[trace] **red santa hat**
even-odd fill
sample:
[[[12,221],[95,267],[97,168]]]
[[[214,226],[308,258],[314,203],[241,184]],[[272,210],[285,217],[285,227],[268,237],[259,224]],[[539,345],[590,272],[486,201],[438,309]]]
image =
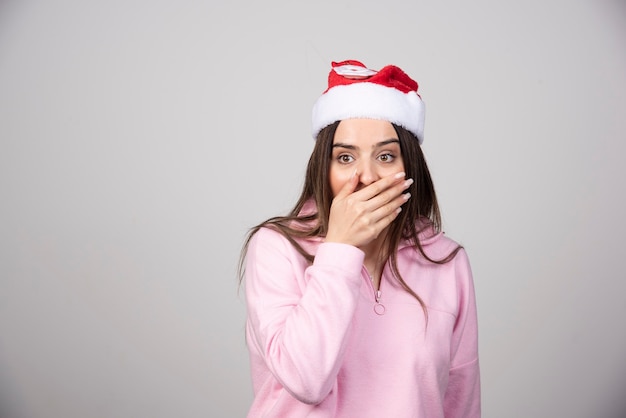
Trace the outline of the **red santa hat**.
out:
[[[312,132],[314,139],[323,128],[339,120],[354,118],[365,118],[386,120],[402,127],[413,133],[421,144],[424,138],[425,105],[417,92],[418,83],[412,79],[402,70],[396,66],[390,65],[384,67],[378,71],[370,69],[360,62],[352,59],[340,62],[332,62],[332,68],[328,77],[328,87],[314,104],[312,114]]]

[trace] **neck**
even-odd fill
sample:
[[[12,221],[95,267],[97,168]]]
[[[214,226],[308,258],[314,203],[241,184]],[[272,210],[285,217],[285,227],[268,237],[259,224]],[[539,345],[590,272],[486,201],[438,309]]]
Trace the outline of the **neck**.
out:
[[[378,238],[366,245],[359,248],[365,253],[364,263],[365,267],[375,283],[379,283],[383,268],[383,267],[388,257],[386,250],[383,246],[385,242],[386,232],[385,230]]]
[[[382,256],[381,252],[383,243],[384,241],[384,237],[380,236],[366,245],[359,248],[365,253],[365,259],[368,260],[379,258]]]

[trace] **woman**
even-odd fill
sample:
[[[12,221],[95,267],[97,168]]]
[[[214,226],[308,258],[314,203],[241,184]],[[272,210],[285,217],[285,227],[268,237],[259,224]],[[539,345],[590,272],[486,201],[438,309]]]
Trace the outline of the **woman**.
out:
[[[245,284],[247,308],[247,334],[254,398],[248,417],[429,417],[480,417],[480,389],[475,298],[470,265],[464,249],[441,233],[441,221],[435,190],[420,146],[423,140],[424,106],[417,92],[418,84],[397,66],[387,66],[379,71],[369,70],[359,61],[332,62],[328,87],[313,107],[313,136],[317,139],[307,168],[304,188],[296,205],[288,216],[272,218],[251,229],[242,253],[242,279]]]

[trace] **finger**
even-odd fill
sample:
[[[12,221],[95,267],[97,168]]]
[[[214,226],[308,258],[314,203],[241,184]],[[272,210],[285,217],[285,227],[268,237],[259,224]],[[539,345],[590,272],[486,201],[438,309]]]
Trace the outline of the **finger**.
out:
[[[380,220],[379,221],[378,225],[383,228],[381,230],[385,228],[389,225],[395,220],[402,210],[400,206],[398,208],[390,213]]]
[[[392,221],[395,218],[401,210],[401,206],[407,202],[411,196],[410,193],[405,193],[399,196],[398,196],[389,202],[384,204],[380,206],[371,213],[371,221],[375,223],[382,223],[384,224],[383,228],[389,224],[385,224],[386,221],[390,216]]]
[[[354,172],[352,175],[349,179],[340,190],[335,197],[335,199],[345,197],[351,194],[355,191],[356,187],[358,184],[358,177],[356,168]]]
[[[408,179],[401,182],[390,187],[379,194],[373,197],[367,201],[367,207],[370,211],[374,211],[389,204],[389,203],[394,201],[394,199],[401,198],[404,191],[408,189],[413,182],[413,179]],[[404,203],[405,200],[400,200],[400,205]]]
[[[369,185],[358,191],[360,199],[369,200],[376,196],[377,196],[395,184],[399,183],[403,179],[405,178],[405,172],[400,172],[386,177],[385,177]]]

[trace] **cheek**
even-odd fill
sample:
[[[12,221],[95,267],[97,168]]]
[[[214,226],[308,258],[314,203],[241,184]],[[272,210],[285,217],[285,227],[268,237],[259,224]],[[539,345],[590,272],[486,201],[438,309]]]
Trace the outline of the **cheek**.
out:
[[[401,171],[405,171],[405,167],[403,161],[401,157],[398,158],[399,164],[400,169]]]
[[[345,184],[349,179],[352,173],[347,170],[339,170],[331,168],[329,174],[329,180],[331,189],[334,197],[338,194]]]

